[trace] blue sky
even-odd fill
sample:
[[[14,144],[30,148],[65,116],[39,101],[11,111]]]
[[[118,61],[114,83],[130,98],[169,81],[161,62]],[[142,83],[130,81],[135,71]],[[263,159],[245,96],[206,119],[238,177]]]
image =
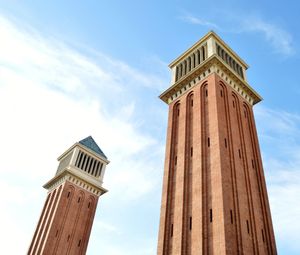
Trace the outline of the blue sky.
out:
[[[0,6],[0,142],[0,198],[2,202],[0,210],[0,237],[2,250],[6,254],[24,254],[28,247],[47,193],[42,187],[55,173],[57,166],[56,158],[74,143],[91,134],[111,161],[107,168],[103,186],[110,191],[100,198],[87,254],[120,255],[148,255],[156,253],[156,248],[161,192],[167,113],[167,107],[157,96],[170,85],[170,75],[167,65],[211,29],[218,33],[250,66],[247,75],[249,82],[265,99],[254,108],[267,181],[277,245],[279,254],[288,255],[300,254],[300,205],[299,201],[300,185],[300,87],[298,79],[300,39],[297,1],[164,1],[31,1],[1,1]]]

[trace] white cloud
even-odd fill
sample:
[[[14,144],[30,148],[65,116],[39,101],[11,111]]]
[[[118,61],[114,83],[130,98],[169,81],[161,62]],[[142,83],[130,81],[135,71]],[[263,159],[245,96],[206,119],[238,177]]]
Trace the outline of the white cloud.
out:
[[[121,234],[120,230],[114,225],[106,222],[100,221],[102,220],[95,219],[95,221],[93,225],[93,228],[100,228],[102,230],[119,235]]]
[[[42,190],[41,186],[54,175],[57,165],[56,158],[74,143],[91,134],[112,162],[107,168],[104,186],[110,190],[111,198],[115,200],[105,204],[112,210],[116,210],[120,200],[128,202],[122,206],[124,211],[130,210],[130,201],[140,199],[152,192],[158,181],[149,177],[149,171],[155,172],[161,167],[160,162],[164,160],[161,153],[161,142],[143,131],[142,122],[136,119],[137,112],[142,110],[147,115],[146,100],[142,104],[135,101],[137,97],[142,97],[141,88],[156,90],[167,83],[164,79],[165,75],[142,72],[122,62],[91,50],[82,51],[58,40],[43,36],[32,28],[12,23],[4,17],[0,17],[1,46],[0,51],[0,116],[1,120],[0,135],[1,144],[0,149],[1,160],[0,165],[1,185],[0,196],[4,210],[0,209],[0,224],[2,229],[11,230],[7,233],[1,232],[2,248],[3,254],[20,254],[26,251],[47,192]],[[18,246],[14,245],[15,240],[22,240]],[[101,227],[108,229],[108,224]],[[98,251],[90,244],[92,250]],[[7,190],[11,195],[7,197]],[[21,211],[21,215],[15,215]],[[152,152],[149,156],[148,151]]]
[[[269,197],[272,213],[273,223],[278,247],[287,247],[296,254],[300,252],[300,241],[298,233],[300,228],[300,224],[299,220],[300,210],[299,196],[300,192],[300,141],[299,137],[300,129],[300,117],[299,113],[290,113],[283,111],[278,111],[266,108],[258,105],[255,109],[255,115],[257,119],[258,129],[260,136],[260,142],[268,148],[263,151],[264,164],[266,179],[268,186]]]
[[[190,14],[189,14],[182,16],[179,18],[185,22],[196,25],[206,26],[207,27],[214,28],[218,29],[219,27],[219,26],[212,22],[208,21],[204,19],[201,19]]]
[[[291,34],[277,25],[273,24],[258,17],[253,16],[249,16],[247,17],[242,19],[242,30],[248,32],[255,32],[262,33],[267,41],[269,41],[275,50],[277,52],[281,54],[289,56],[290,55],[294,54],[293,42]]]
[[[294,54],[295,50],[293,46],[293,39],[291,34],[287,31],[282,28],[278,25],[270,22],[263,19],[258,16],[243,13],[242,15],[237,15],[237,13],[230,15],[230,11],[224,11],[217,14],[218,19],[216,22],[210,21],[206,19],[197,17],[190,14],[185,15],[180,17],[181,20],[188,23],[207,27],[221,31],[233,33],[259,33],[263,35],[266,41],[270,43],[275,52],[285,56],[289,56]]]

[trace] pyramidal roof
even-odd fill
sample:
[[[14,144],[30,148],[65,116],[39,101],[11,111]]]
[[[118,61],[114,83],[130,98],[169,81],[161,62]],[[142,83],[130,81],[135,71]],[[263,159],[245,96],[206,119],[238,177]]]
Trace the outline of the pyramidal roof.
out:
[[[106,159],[107,159],[107,158],[103,152],[91,136],[89,136],[84,139],[78,142],[81,144],[98,154]]]

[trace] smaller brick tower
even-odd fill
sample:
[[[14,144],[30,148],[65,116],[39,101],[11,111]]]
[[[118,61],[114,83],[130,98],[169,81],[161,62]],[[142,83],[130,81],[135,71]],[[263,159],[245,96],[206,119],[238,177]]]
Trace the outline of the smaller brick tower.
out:
[[[102,187],[103,178],[106,166],[109,162],[103,152],[95,142],[91,136],[90,136],[73,145],[58,158],[59,164],[56,174],[52,179],[43,186],[49,191],[37,226],[31,243],[28,252],[31,255],[52,254],[71,254],[73,255],[86,253],[88,243],[95,213],[99,196],[108,191]]]

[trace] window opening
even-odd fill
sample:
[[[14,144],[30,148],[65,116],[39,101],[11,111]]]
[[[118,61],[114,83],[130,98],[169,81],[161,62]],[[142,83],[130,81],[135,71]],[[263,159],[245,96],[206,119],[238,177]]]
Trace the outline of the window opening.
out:
[[[68,199],[70,195],[70,192],[68,192],[67,197]]]
[[[190,150],[190,155],[192,158],[193,154],[193,147],[191,147]]]
[[[192,217],[190,217],[189,225],[190,231],[192,228]]]
[[[80,247],[81,242],[81,238],[78,243],[78,247]]]
[[[80,201],[81,197],[78,198],[78,204]]]
[[[247,225],[247,229],[248,235],[250,233],[249,224],[248,220],[246,221]]]
[[[210,147],[210,138],[208,136],[208,147]]]
[[[227,139],[226,138],[224,139],[225,143],[225,147],[227,148]]]
[[[202,55],[204,61],[205,59],[205,49],[203,45],[202,50]]]
[[[171,226],[171,238],[173,235],[173,223]]]
[[[211,223],[213,218],[211,217],[213,217],[212,214],[212,209],[210,209],[210,221]]]
[[[241,158],[241,153],[240,149],[238,150],[239,154],[239,158]]]
[[[231,224],[233,224],[233,214],[232,210],[230,210]]]

